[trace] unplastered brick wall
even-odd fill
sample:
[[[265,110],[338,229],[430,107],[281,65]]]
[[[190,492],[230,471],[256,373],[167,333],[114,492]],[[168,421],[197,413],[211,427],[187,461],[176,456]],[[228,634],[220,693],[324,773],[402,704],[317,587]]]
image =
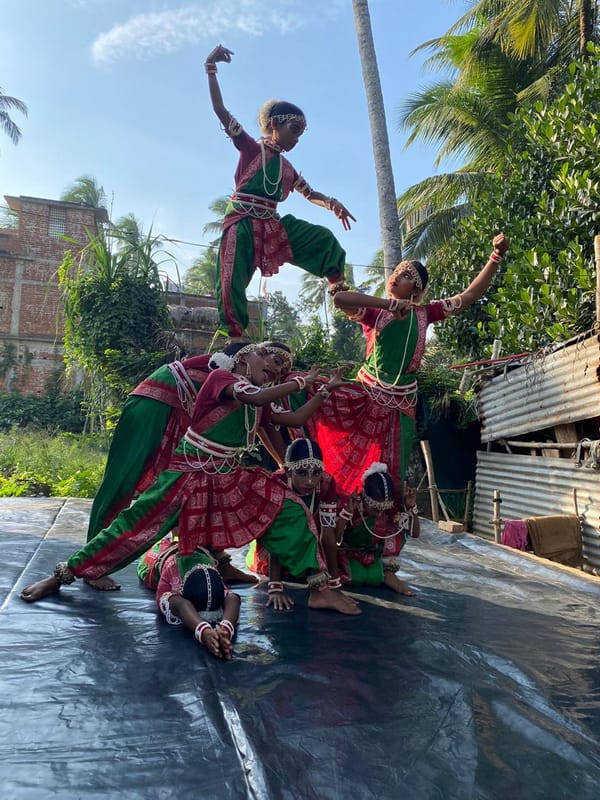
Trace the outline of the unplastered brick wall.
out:
[[[95,232],[99,222],[106,221],[106,213],[100,210],[73,204],[35,198],[6,196],[9,206],[18,216],[18,228],[0,232],[0,391],[17,391],[23,394],[44,394],[49,383],[56,381],[56,374],[64,369],[62,340],[63,328],[62,302],[56,273],[67,249],[76,250],[77,246],[63,240],[62,234],[83,245],[87,240],[86,231]]]

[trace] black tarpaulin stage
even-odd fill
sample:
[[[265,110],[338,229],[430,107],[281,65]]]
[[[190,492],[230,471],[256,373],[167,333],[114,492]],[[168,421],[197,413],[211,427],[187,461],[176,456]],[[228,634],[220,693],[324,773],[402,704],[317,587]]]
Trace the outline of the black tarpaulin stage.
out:
[[[297,604],[293,613],[279,614],[265,608],[265,588],[238,587],[243,599],[234,660],[226,664],[211,657],[186,630],[167,626],[156,613],[152,594],[138,582],[133,565],[120,573],[121,592],[101,594],[79,583],[32,606],[17,597],[21,587],[46,575],[83,540],[89,504],[82,500],[0,500],[1,697],[0,782],[2,800],[94,798],[132,800],[288,799],[418,800],[599,798],[600,792],[600,634],[598,629],[600,582],[527,559],[469,535],[447,536],[426,523],[423,537],[404,548],[402,576],[418,590],[417,598],[399,597],[383,590],[356,593],[364,613],[358,619],[306,609],[303,589],[293,591]]]

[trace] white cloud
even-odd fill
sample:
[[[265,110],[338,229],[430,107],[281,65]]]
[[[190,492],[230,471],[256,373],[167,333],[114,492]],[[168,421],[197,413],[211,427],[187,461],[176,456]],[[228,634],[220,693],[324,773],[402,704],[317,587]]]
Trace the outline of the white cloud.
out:
[[[283,34],[307,25],[310,21],[301,0],[271,0],[267,3],[262,0],[205,0],[176,10],[139,14],[99,35],[92,45],[92,58],[98,65],[106,65],[124,58],[148,59],[158,55],[174,52],[205,39],[211,41],[221,38],[232,31],[254,36],[261,36],[271,32]]]

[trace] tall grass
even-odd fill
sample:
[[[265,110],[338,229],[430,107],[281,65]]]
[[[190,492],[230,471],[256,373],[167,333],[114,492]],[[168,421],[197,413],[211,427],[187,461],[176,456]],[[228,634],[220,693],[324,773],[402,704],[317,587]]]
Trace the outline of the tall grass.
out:
[[[107,438],[84,435],[13,428],[9,431],[0,433],[0,497],[15,496],[50,496],[91,498],[96,494],[103,474],[108,446]]]

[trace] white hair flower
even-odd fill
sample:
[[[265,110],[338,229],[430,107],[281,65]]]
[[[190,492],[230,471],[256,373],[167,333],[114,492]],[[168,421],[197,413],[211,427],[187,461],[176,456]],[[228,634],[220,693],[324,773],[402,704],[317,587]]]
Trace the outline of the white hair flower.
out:
[[[209,362],[209,368],[212,369],[220,368],[232,372],[235,365],[234,359],[230,356],[222,352],[215,352],[212,356]]]
[[[388,469],[387,465],[383,463],[379,462],[374,462],[366,469],[361,478],[362,483],[364,484],[367,478],[372,474],[383,473],[387,473]]]

